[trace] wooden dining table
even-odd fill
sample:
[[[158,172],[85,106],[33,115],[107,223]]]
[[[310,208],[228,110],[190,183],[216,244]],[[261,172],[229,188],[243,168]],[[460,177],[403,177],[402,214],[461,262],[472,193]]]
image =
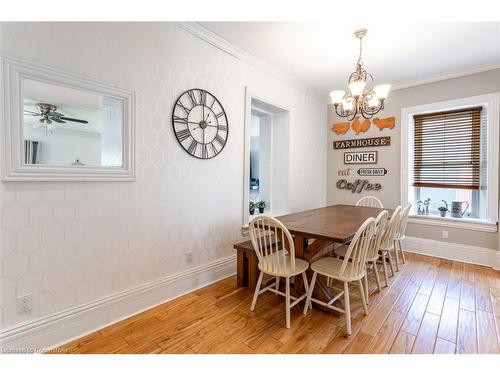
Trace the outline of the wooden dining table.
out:
[[[354,236],[357,230],[366,219],[370,217],[376,217],[384,209],[347,205],[333,205],[331,206],[294,213],[276,217],[279,220],[284,224],[293,236],[294,240],[295,252],[296,257],[312,263],[322,257],[326,256],[337,248],[349,242]],[[326,302],[331,300],[334,296],[331,290],[326,285],[324,281],[318,278],[313,294],[315,298],[319,299]],[[304,289],[302,278],[295,278],[294,285],[294,295],[298,296],[304,293]],[[385,208],[391,216],[393,210]]]

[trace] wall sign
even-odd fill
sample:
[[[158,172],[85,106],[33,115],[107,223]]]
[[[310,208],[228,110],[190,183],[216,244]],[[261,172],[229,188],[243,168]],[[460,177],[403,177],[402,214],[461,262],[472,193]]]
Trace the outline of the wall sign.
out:
[[[391,136],[385,137],[379,137],[359,139],[355,139],[336,141],[333,142],[333,147],[335,150],[340,149],[358,148],[365,147],[370,147],[389,146],[391,141]]]
[[[367,180],[361,180],[359,179],[353,182],[349,182],[345,179],[337,180],[336,186],[338,189],[342,189],[349,190],[353,193],[360,193],[364,190],[370,191],[371,190],[377,191],[381,189],[381,184],[377,183],[372,184]]]
[[[364,152],[345,152],[344,155],[344,164],[376,164],[378,157],[377,159],[378,154],[377,151],[366,151]]]
[[[359,176],[384,176],[386,173],[387,175],[387,170],[384,168],[359,168],[357,172]]]
[[[393,129],[395,126],[395,117],[389,117],[387,118],[382,119],[378,118],[374,118],[373,121],[374,123],[379,129],[381,131],[386,128],[391,129]]]

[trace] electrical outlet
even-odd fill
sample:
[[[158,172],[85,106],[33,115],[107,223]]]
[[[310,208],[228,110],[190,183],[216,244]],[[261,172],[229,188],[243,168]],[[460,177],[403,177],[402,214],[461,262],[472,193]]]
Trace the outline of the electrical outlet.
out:
[[[187,263],[192,263],[192,251],[191,253],[190,251],[186,253],[186,259]]]
[[[25,294],[27,295],[19,296],[17,297],[18,309],[19,313],[28,313],[32,311],[32,294]]]
[[[443,230],[442,233],[442,238],[444,239],[448,239],[448,232],[447,230]]]

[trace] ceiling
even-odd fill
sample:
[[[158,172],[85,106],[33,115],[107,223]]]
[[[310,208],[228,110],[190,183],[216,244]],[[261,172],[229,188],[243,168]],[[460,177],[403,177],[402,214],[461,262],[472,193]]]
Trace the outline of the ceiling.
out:
[[[375,83],[400,83],[487,64],[500,63],[500,23],[367,23],[360,25],[345,23],[241,22],[204,22],[200,24],[240,48],[318,91],[325,94],[334,89],[345,89],[348,76],[355,68],[355,64],[358,56],[359,42],[353,35],[354,30],[361,27],[368,28],[368,32],[363,41],[363,60],[365,68],[375,77]]]

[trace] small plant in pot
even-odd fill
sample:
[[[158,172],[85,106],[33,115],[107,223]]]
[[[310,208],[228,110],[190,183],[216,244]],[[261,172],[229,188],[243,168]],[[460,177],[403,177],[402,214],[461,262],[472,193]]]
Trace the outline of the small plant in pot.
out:
[[[256,206],[256,203],[252,202],[249,202],[249,214],[252,215],[254,214]]]
[[[257,203],[257,208],[259,209],[259,213],[264,213],[264,208],[265,210],[266,205],[265,201],[261,201]]]
[[[448,208],[443,206],[439,206],[441,207],[438,207],[438,210],[441,217],[445,217],[447,212],[448,212]]]
[[[420,200],[419,199],[416,203],[418,208],[417,210],[417,214],[420,215],[422,215],[423,214],[422,205],[423,202]]]
[[[430,198],[426,198],[428,199],[424,200],[423,205],[425,209],[424,210],[423,214],[425,215],[429,215],[429,205],[431,200]]]

